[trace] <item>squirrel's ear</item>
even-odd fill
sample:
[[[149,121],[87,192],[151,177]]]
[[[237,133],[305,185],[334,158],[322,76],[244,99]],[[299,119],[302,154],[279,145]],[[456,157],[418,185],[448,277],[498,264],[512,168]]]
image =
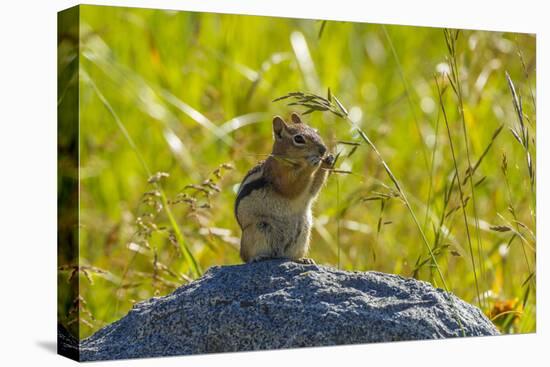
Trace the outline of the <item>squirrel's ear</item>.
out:
[[[275,137],[275,138],[279,139],[282,138],[282,134],[284,129],[286,128],[286,124],[283,119],[279,116],[275,116],[273,119],[273,130]]]
[[[291,121],[296,124],[302,123],[302,121],[300,117],[297,113],[293,112],[291,115]]]

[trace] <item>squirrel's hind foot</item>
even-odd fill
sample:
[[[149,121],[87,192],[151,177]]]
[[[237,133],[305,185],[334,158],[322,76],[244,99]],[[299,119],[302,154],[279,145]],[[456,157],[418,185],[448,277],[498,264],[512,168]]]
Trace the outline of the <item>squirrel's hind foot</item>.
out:
[[[309,265],[316,265],[316,263],[313,259],[309,258],[302,258],[294,259],[283,257],[278,257],[265,255],[261,255],[256,257],[249,261],[249,263],[257,263],[263,261],[275,259],[281,259],[295,262],[300,264]]]
[[[258,256],[249,261],[249,263],[254,263],[261,262],[261,261],[273,259],[273,257],[271,256],[265,255],[261,255],[259,256]]]
[[[305,258],[301,258],[293,260],[295,262],[300,264],[311,265],[316,265],[316,263],[313,259],[303,257]]]

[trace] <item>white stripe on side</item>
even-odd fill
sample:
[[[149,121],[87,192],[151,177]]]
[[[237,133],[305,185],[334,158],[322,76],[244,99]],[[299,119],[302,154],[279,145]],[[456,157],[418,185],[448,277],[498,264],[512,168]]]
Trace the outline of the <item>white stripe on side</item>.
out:
[[[238,195],[245,186],[249,183],[258,179],[262,177],[263,173],[263,167],[257,171],[246,177],[239,187],[239,189],[237,195]]]

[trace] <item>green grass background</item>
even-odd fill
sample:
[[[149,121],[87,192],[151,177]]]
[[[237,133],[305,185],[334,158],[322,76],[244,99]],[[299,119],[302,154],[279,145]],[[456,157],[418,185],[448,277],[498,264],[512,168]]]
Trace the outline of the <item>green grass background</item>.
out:
[[[232,214],[236,188],[246,171],[271,151],[271,117],[277,113],[285,117],[304,108],[271,101],[292,91],[304,91],[326,96],[328,87],[349,112],[349,117],[369,136],[400,183],[432,248],[438,230],[444,237],[433,249],[449,290],[482,309],[506,333],[535,332],[535,196],[531,193],[525,150],[509,130],[519,125],[505,71],[509,74],[522,101],[526,128],[529,132],[531,160],[535,162],[535,35],[463,30],[457,35],[456,52],[471,163],[481,156],[497,128],[504,125],[473,176],[475,186],[475,213],[471,198],[465,208],[472,246],[470,250],[462,209],[449,212],[461,204],[456,185],[444,210],[445,190],[455,172],[449,141],[451,135],[461,178],[469,166],[458,100],[445,74],[451,64],[443,29],[371,24],[106,7],[82,6],[80,17],[80,262],[79,278],[81,298],[77,303],[82,338],[125,315],[135,302],[168,293],[197,275],[185,253],[187,248],[203,271],[214,265],[239,264],[238,247],[239,228]],[[305,119],[318,130],[333,152],[342,152],[337,167],[352,174],[332,174],[317,201],[310,256],[319,263],[356,271],[374,270],[416,277],[443,287],[418,230],[402,200],[397,197],[383,200],[364,200],[396,191],[380,161],[367,145],[362,144],[354,151],[337,141],[361,141],[347,122],[328,112],[314,112]],[[199,185],[211,176],[219,191],[208,189],[208,196],[185,185]],[[434,79],[445,89],[442,98],[450,127],[447,132]],[[220,179],[210,174],[224,163],[235,168],[224,171]],[[147,183],[150,176],[160,171],[170,174],[155,183]],[[68,305],[60,312],[68,324],[75,314]],[[188,201],[167,204],[174,221],[170,221],[165,205],[176,198]],[[465,196],[471,196],[469,182],[462,186]],[[507,161],[507,175],[502,170],[503,154]],[[507,226],[513,230],[497,231],[494,226]],[[518,223],[514,222],[509,206],[513,207]],[[442,210],[447,217],[441,226]],[[69,278],[67,270],[59,276]]]

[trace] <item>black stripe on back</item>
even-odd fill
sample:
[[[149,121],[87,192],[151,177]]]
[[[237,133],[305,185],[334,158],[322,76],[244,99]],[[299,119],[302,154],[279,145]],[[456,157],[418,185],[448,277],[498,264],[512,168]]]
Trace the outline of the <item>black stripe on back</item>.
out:
[[[265,178],[261,177],[258,179],[250,182],[246,184],[241,188],[240,187],[239,193],[236,199],[234,209],[234,214],[240,226],[241,224],[238,219],[237,212],[238,206],[241,200],[255,190],[257,190],[266,187],[269,183]]]
[[[259,171],[263,168],[263,163],[266,161],[260,161],[257,165],[250,169],[242,180],[241,183],[241,184],[247,180],[247,178],[253,174],[257,173]]]

